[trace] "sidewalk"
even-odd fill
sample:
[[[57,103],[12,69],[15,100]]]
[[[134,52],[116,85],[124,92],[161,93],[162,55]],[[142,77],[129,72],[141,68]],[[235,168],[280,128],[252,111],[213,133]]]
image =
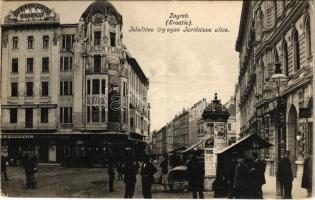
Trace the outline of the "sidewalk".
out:
[[[277,197],[276,192],[276,178],[275,176],[271,176],[267,173],[265,174],[266,180],[266,184],[262,186],[264,187],[261,189],[263,189],[264,199],[274,199],[278,198],[279,199],[281,197]],[[307,193],[305,189],[301,188],[301,177],[297,177],[299,178],[294,178],[294,180],[292,184],[292,198],[295,199],[306,199],[306,197]]]

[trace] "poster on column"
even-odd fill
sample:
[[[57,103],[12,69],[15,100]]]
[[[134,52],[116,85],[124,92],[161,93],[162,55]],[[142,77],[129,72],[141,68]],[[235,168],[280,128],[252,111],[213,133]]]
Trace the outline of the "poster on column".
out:
[[[227,146],[226,128],[226,123],[222,122],[217,122],[215,123],[214,124],[214,151],[215,153],[223,149]]]
[[[211,176],[215,176],[216,172],[216,163],[214,157],[213,151],[214,141],[212,137],[205,142],[204,156],[205,164],[205,176],[207,177]]]

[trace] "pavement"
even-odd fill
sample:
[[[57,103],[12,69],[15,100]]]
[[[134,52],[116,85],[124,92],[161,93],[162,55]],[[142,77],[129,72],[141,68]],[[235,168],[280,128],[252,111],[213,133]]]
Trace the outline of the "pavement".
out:
[[[110,193],[108,191],[108,179],[107,170],[104,168],[66,168],[59,166],[50,167],[40,166],[36,178],[38,184],[36,189],[27,189],[25,185],[25,177],[23,167],[8,167],[8,173],[9,181],[5,181],[1,178],[1,190],[2,196],[15,197],[48,197],[71,198],[123,198],[124,186],[123,182],[115,180],[114,192]],[[164,191],[163,187],[155,184],[152,188],[152,192],[153,198],[170,199],[190,199],[192,196],[190,192],[184,191]],[[276,182],[275,178],[266,174],[266,183],[263,187],[264,197],[266,199],[276,199]],[[300,179],[295,179],[293,183],[292,195],[294,199],[302,199],[306,197],[306,191],[300,187]],[[140,177],[138,177],[135,191],[134,198],[142,198]],[[205,194],[205,198],[213,198],[213,192],[207,191]]]

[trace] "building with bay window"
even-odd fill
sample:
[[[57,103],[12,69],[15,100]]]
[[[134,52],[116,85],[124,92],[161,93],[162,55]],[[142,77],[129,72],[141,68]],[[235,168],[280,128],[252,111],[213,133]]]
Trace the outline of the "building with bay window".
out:
[[[145,150],[145,142],[148,135],[150,122],[147,98],[149,82],[135,58],[131,56],[122,42],[122,17],[110,2],[101,0],[91,4],[82,14],[77,24],[61,24],[59,15],[53,10],[41,4],[35,3],[24,4],[7,14],[2,25],[1,90],[1,145],[8,150],[9,159],[20,160],[25,152],[32,151],[36,154],[40,162],[64,163],[69,164],[101,164],[108,159],[121,156],[126,149],[130,149],[135,153]]]
[[[293,170],[296,177],[301,178],[301,176],[304,158],[312,153],[313,133],[313,120],[312,116],[313,98],[313,75],[314,51],[312,42],[314,33],[314,3],[310,1],[273,1],[245,1],[243,5],[238,36],[236,44],[236,49],[239,53],[240,61],[239,66],[240,71],[238,84],[236,88],[236,101],[240,115],[237,115],[241,129],[241,136],[256,133],[275,146],[260,151],[260,155],[267,159],[268,166],[267,170],[271,175],[275,175],[280,147],[291,152],[290,158],[293,164]],[[277,82],[272,80],[272,77],[275,73],[275,67],[279,62],[281,73],[287,77],[285,81]],[[279,111],[279,97],[284,106]],[[277,119],[279,116],[277,112],[281,112],[280,119]],[[278,134],[281,127],[281,138]]]

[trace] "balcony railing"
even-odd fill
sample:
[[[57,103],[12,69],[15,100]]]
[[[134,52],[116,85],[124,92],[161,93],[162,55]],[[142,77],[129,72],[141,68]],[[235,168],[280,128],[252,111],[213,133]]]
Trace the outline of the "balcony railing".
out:
[[[57,124],[55,123],[37,123],[26,122],[22,123],[2,123],[1,125],[1,129],[4,130],[56,130],[57,128]]]

